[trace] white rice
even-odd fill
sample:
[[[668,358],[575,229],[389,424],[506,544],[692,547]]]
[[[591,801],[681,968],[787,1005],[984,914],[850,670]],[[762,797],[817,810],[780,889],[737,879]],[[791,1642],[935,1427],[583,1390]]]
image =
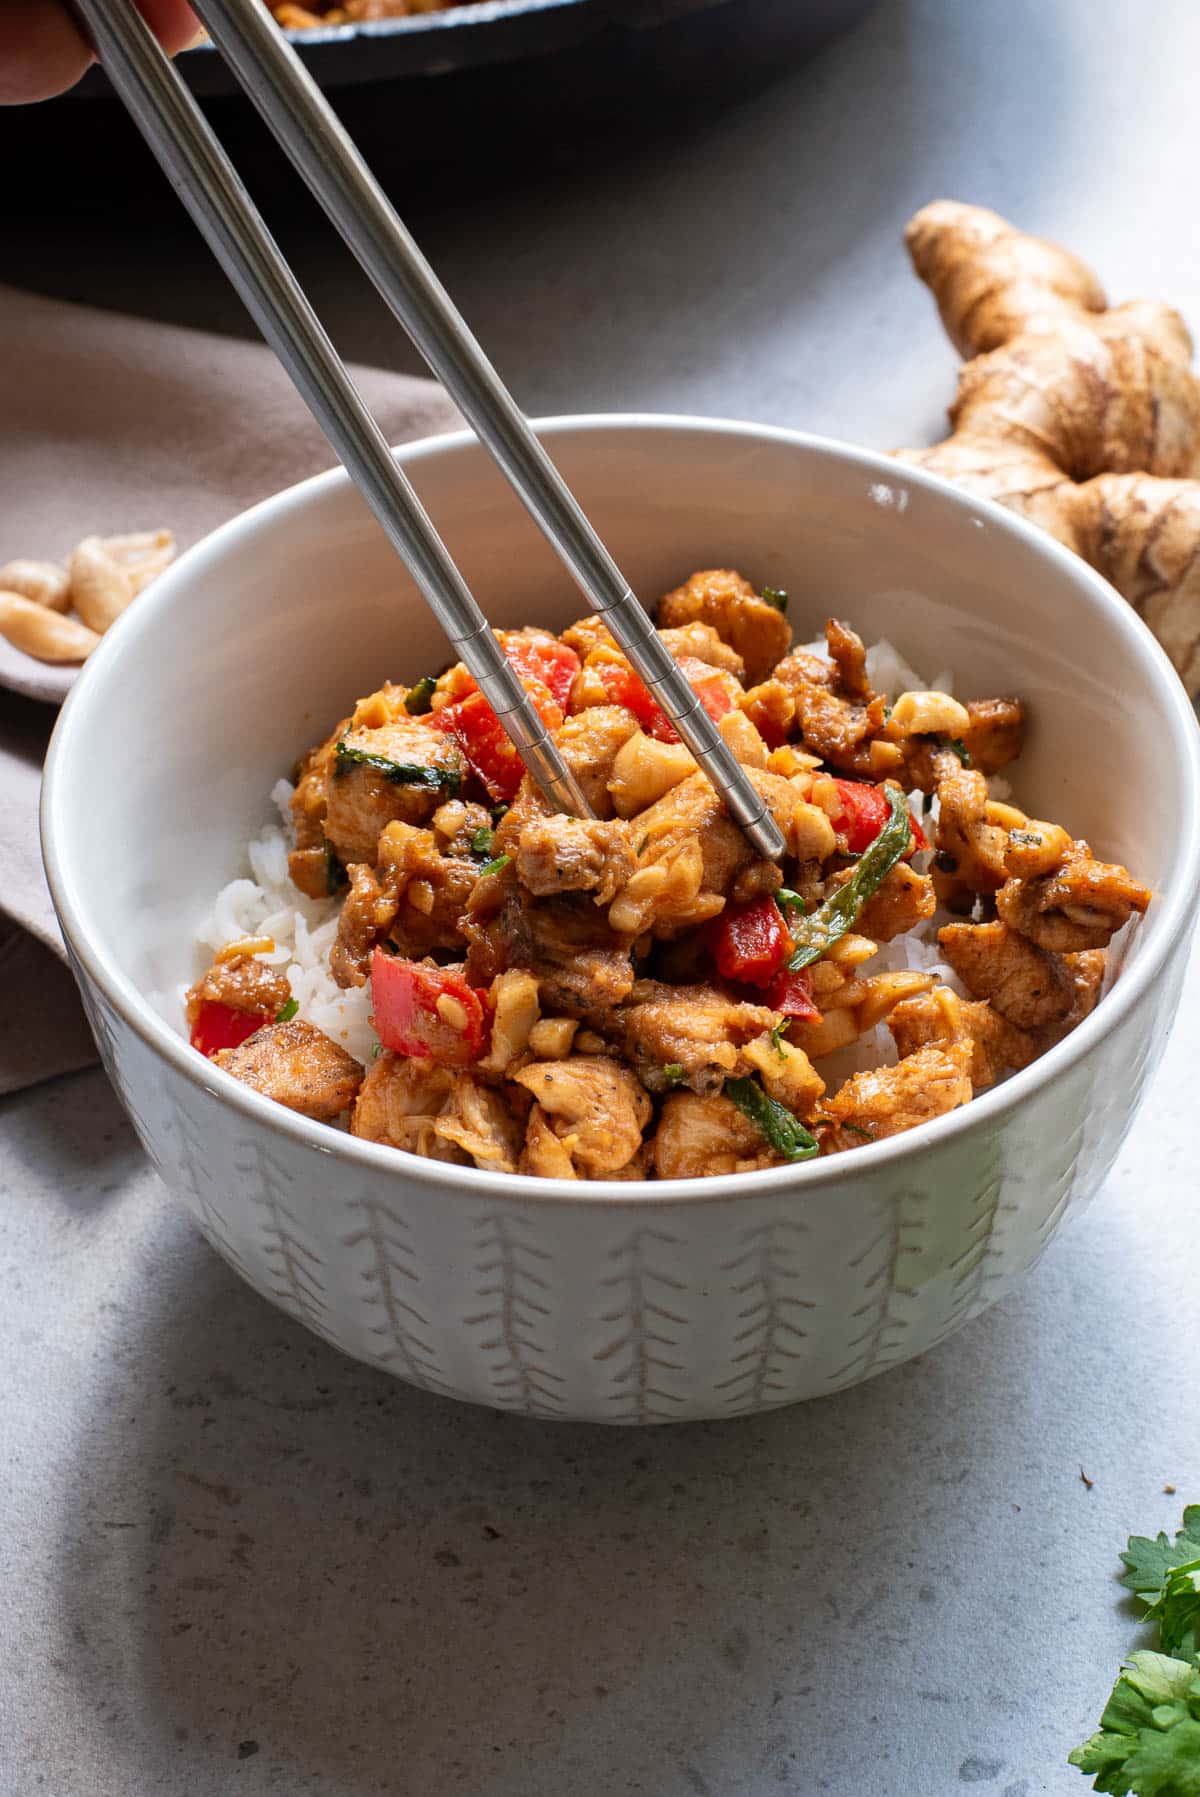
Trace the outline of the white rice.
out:
[[[369,988],[342,990],[334,981],[327,965],[336,934],[340,899],[310,900],[298,891],[288,876],[287,857],[292,841],[289,801],[295,788],[281,778],[270,794],[283,822],[268,826],[247,845],[248,874],[223,887],[199,935],[199,943],[210,952],[244,936],[270,936],[276,947],[261,959],[284,970],[301,1016],[339,1042],[361,1062],[370,1063],[379,1042],[370,1022]],[[936,931],[954,918],[940,911],[916,930],[881,946],[866,968],[869,973],[908,969],[930,973],[963,997],[970,997],[954,972],[940,956]],[[867,671],[873,687],[892,699],[905,690],[953,691],[953,674],[947,670],[928,683],[890,643],[883,639],[867,650]],[[881,1023],[853,1044],[822,1060],[819,1069],[831,1089],[854,1072],[896,1063],[898,1056],[887,1023]],[[993,777],[988,786],[994,798],[1008,800],[1012,788],[1001,778]],[[827,647],[823,639],[800,647],[824,658]],[[923,821],[936,814],[936,800]],[[918,856],[919,868],[932,857]]]

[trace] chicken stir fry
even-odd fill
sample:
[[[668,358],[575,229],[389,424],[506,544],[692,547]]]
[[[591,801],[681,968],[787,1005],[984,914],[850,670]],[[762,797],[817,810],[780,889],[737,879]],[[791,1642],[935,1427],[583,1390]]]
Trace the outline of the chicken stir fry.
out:
[[[228,942],[187,996],[192,1043],[244,1083],[310,1118],[344,1119],[357,1137],[456,1165],[569,1180],[667,1179],[758,1169],[854,1150],[948,1114],[1060,1041],[1098,1001],[1110,940],[1152,896],[1125,868],[1096,859],[1087,843],[992,796],[989,779],[1018,758],[1026,718],[1015,696],[961,702],[940,691],[876,692],[863,643],[848,622],[828,620],[824,653],[793,647],[785,596],[725,569],[699,572],[660,601],[659,633],[778,824],[787,848],[781,864],[760,860],[599,618],[585,618],[558,637],[534,628],[497,636],[587,795],[594,818],[565,817],[549,810],[464,665],[370,694],[300,761],[292,800],[291,882],[310,900],[340,895],[328,970],[338,990],[368,1007],[378,1046],[366,1068],[303,1015],[269,938]]]

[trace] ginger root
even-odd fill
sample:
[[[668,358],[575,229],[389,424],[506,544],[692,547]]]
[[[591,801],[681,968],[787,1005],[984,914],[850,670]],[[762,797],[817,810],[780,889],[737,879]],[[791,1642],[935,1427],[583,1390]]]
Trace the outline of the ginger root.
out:
[[[1015,511],[1045,529],[1096,568],[1139,613],[1159,638],[1193,697],[1200,691],[1200,480],[1188,477],[1200,470],[1200,382],[1191,367],[1192,341],[1180,314],[1161,302],[1139,299],[1110,309],[1095,276],[1078,258],[1058,246],[1022,233],[985,208],[941,200],[922,209],[910,222],[905,237],[916,273],[933,292],[946,331],[965,360],[951,412],[952,435],[932,448],[899,450],[895,454]]]

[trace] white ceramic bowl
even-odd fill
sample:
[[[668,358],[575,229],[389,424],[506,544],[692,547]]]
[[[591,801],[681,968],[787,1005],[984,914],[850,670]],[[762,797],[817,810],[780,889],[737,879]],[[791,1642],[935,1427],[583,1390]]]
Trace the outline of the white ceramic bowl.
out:
[[[1199,876],[1200,800],[1195,719],[1151,635],[1100,579],[1043,534],[910,468],[840,445],[750,425],[658,417],[553,420],[542,428],[556,459],[635,586],[651,599],[699,566],[727,565],[789,590],[799,637],[815,635],[830,612],[850,618],[869,641],[886,634],[920,670],[953,669],[963,696],[1020,692],[1034,720],[1017,778],[1020,800],[1132,866],[1156,894],[1113,991],[1075,1033],[1030,1068],[950,1117],[834,1160],[732,1177],[638,1185],[527,1181],[410,1158],[314,1124],[268,1102],[201,1059],[147,1000],[195,976],[194,928],[270,811],[270,785],[357,695],[443,663],[445,643],[346,478],[332,472],[266,501],[190,550],[113,629],[65,707],[48,760],[42,826],[51,889],[107,1068],[154,1163],[220,1253],[258,1290],[345,1351],[436,1391],[539,1416],[637,1422],[734,1415],[840,1389],[932,1346],[1000,1296],[1037,1260],[1068,1209],[1093,1194],[1130,1126],[1174,1011]],[[559,566],[474,441],[457,435],[404,448],[400,455],[494,623],[564,625],[583,608]]]

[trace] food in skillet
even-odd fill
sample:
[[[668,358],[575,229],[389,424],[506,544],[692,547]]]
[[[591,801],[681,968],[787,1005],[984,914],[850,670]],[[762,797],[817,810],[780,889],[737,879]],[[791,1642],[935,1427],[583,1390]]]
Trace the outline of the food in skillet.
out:
[[[328,4],[326,0],[311,0],[311,4],[299,4],[292,0],[267,0],[273,15],[286,30],[301,31],[330,25],[377,21],[456,8],[465,4],[470,4],[472,0],[342,0],[337,4]]]
[[[186,996],[192,1044],[246,1084],[311,1118],[347,1118],[356,1136],[448,1162],[565,1179],[674,1178],[761,1168],[854,1149],[948,1113],[1061,1040],[1097,1003],[1111,937],[1149,904],[1149,890],[1055,823],[1034,819],[989,789],[1020,752],[1025,714],[1017,697],[961,701],[921,684],[885,644],[868,653],[850,625],[830,619],[823,648],[792,648],[784,595],[722,570],[697,573],[659,604],[659,631],[775,817],[788,845],[783,864],[759,860],[600,620],[588,617],[558,636],[536,629],[498,634],[597,814],[589,821],[550,812],[465,667],[372,693],[300,762],[295,787],[281,786],[293,828],[250,845],[254,877],[226,888],[206,937],[217,958]]]

